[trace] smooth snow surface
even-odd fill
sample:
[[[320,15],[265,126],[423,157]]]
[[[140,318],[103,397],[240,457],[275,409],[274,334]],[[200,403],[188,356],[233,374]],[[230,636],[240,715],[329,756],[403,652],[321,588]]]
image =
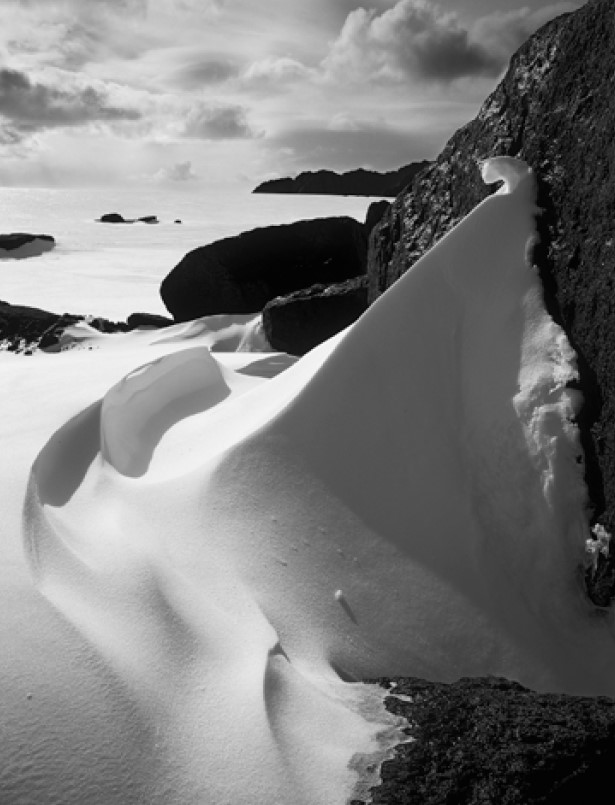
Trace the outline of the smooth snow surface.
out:
[[[588,538],[580,446],[573,418],[579,401],[567,385],[576,376],[575,357],[563,333],[546,314],[536,271],[525,262],[535,231],[535,180],[523,162],[500,158],[483,165],[485,179],[504,182],[352,326],[292,365],[282,355],[210,353],[212,329],[202,322],[162,331],[77,340],[80,347],[54,355],[0,356],[7,390],[0,409],[5,462],[2,490],[2,723],[0,802],[188,805],[342,805],[375,782],[366,771],[402,736],[382,706],[382,690],[350,680],[401,673],[449,681],[463,675],[502,674],[541,690],[615,695],[615,646],[611,614],[596,613],[584,597],[578,578]],[[19,540],[19,507],[25,499],[22,524],[27,564]]]

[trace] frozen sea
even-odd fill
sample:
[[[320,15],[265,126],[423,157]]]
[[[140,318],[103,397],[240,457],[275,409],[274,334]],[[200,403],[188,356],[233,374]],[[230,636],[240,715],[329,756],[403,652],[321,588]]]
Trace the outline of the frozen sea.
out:
[[[38,257],[21,260],[0,259],[0,299],[10,303],[34,306],[57,312],[98,315],[113,319],[123,319],[134,311],[167,314],[159,295],[160,282],[188,251],[216,240],[258,227],[332,215],[349,215],[362,222],[372,198],[325,196],[252,194],[248,188],[182,186],[178,188],[103,188],[79,189],[0,188],[0,234],[19,231],[53,235],[57,242],[54,250]],[[107,212],[120,212],[126,219],[157,214],[160,224],[111,225],[99,223],[96,219]]]

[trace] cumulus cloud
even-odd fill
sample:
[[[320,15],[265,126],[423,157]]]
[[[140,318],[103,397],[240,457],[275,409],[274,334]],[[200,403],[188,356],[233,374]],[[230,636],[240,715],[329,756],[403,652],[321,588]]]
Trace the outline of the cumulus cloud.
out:
[[[22,71],[0,68],[0,114],[14,131],[25,133],[52,128],[78,126],[94,122],[106,122],[140,119],[140,114],[137,110],[111,105],[104,91],[88,85],[62,88],[34,82]]]
[[[208,140],[221,140],[251,138],[255,136],[247,121],[245,109],[238,105],[212,105],[200,104],[189,112],[182,131],[184,136]]]
[[[160,169],[153,177],[158,181],[165,181],[180,182],[193,181],[197,179],[197,174],[193,171],[191,161],[178,162],[172,166]]]
[[[514,50],[542,23],[559,13],[578,7],[579,3],[559,3],[533,13],[527,8],[505,13],[494,13],[481,18],[471,26],[464,25],[455,13],[445,12],[427,0],[399,0],[394,7],[381,12],[359,8],[349,14],[338,37],[332,45],[323,65],[327,77],[337,80],[405,81],[409,79],[446,82],[469,76],[497,76]]]

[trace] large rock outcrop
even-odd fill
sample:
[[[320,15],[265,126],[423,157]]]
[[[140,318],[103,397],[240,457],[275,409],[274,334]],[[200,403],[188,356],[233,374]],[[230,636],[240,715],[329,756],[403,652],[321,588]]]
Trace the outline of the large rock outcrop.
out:
[[[406,193],[398,197],[372,234],[368,269],[370,302],[374,300],[489,192],[482,183],[477,165],[484,158],[503,154],[522,158],[534,169],[539,181],[539,204],[544,213],[538,219],[540,242],[532,255],[542,277],[548,309],[565,330],[579,357],[580,383],[586,401],[579,418],[586,461],[586,474],[595,523],[600,523],[612,534],[615,530],[615,214],[615,96],[612,91],[615,74],[615,15],[611,0],[591,0],[578,11],[558,17],[541,28],[514,55],[504,79],[484,103],[477,117],[454,135],[436,161],[419,173]],[[600,606],[607,606],[615,596],[615,560],[600,553],[596,569],[587,570],[586,582],[591,599]]]
[[[207,315],[258,312],[272,299],[318,283],[329,284],[343,281],[365,273],[367,239],[365,226],[350,217],[331,217],[256,229],[200,247],[188,253],[162,282],[160,292],[164,303],[176,321],[184,321]]]
[[[497,678],[461,679],[455,684],[440,684],[417,679],[382,680],[382,684],[395,683],[384,703],[390,711],[408,720],[408,742],[397,746],[395,758],[384,762],[381,770],[382,784],[372,790],[370,801],[374,805],[413,803],[424,805],[564,805],[608,799],[615,756],[615,700],[535,693],[514,682]]]
[[[253,193],[294,193],[328,195],[347,195],[395,197],[408,185],[417,173],[429,163],[425,160],[404,166],[395,171],[381,172],[359,169],[340,174],[329,170],[309,171],[300,173],[297,177],[276,179],[263,182],[254,189]]]

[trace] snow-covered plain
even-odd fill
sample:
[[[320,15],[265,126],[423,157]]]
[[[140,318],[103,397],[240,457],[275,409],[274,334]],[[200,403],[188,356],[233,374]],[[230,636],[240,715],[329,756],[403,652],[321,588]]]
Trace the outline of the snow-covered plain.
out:
[[[352,681],[382,675],[414,675],[449,681],[464,675],[502,674],[540,690],[615,695],[615,645],[612,615],[591,608],[582,591],[579,572],[589,557],[581,449],[573,418],[580,401],[567,384],[576,376],[575,357],[563,333],[545,313],[538,276],[525,260],[535,233],[535,181],[525,164],[501,157],[483,164],[484,180],[504,184],[411,269],[354,326],[294,363],[282,355],[219,351],[228,322],[184,324],[164,331],[99,336],[77,327],[74,348],[54,355],[0,356],[6,390],[0,402],[2,447],[0,631],[1,637],[0,802],[13,803],[208,805],[342,805],[376,780],[368,771],[401,737],[398,724],[382,707],[382,690]],[[243,321],[226,346],[262,349],[257,323]]]

